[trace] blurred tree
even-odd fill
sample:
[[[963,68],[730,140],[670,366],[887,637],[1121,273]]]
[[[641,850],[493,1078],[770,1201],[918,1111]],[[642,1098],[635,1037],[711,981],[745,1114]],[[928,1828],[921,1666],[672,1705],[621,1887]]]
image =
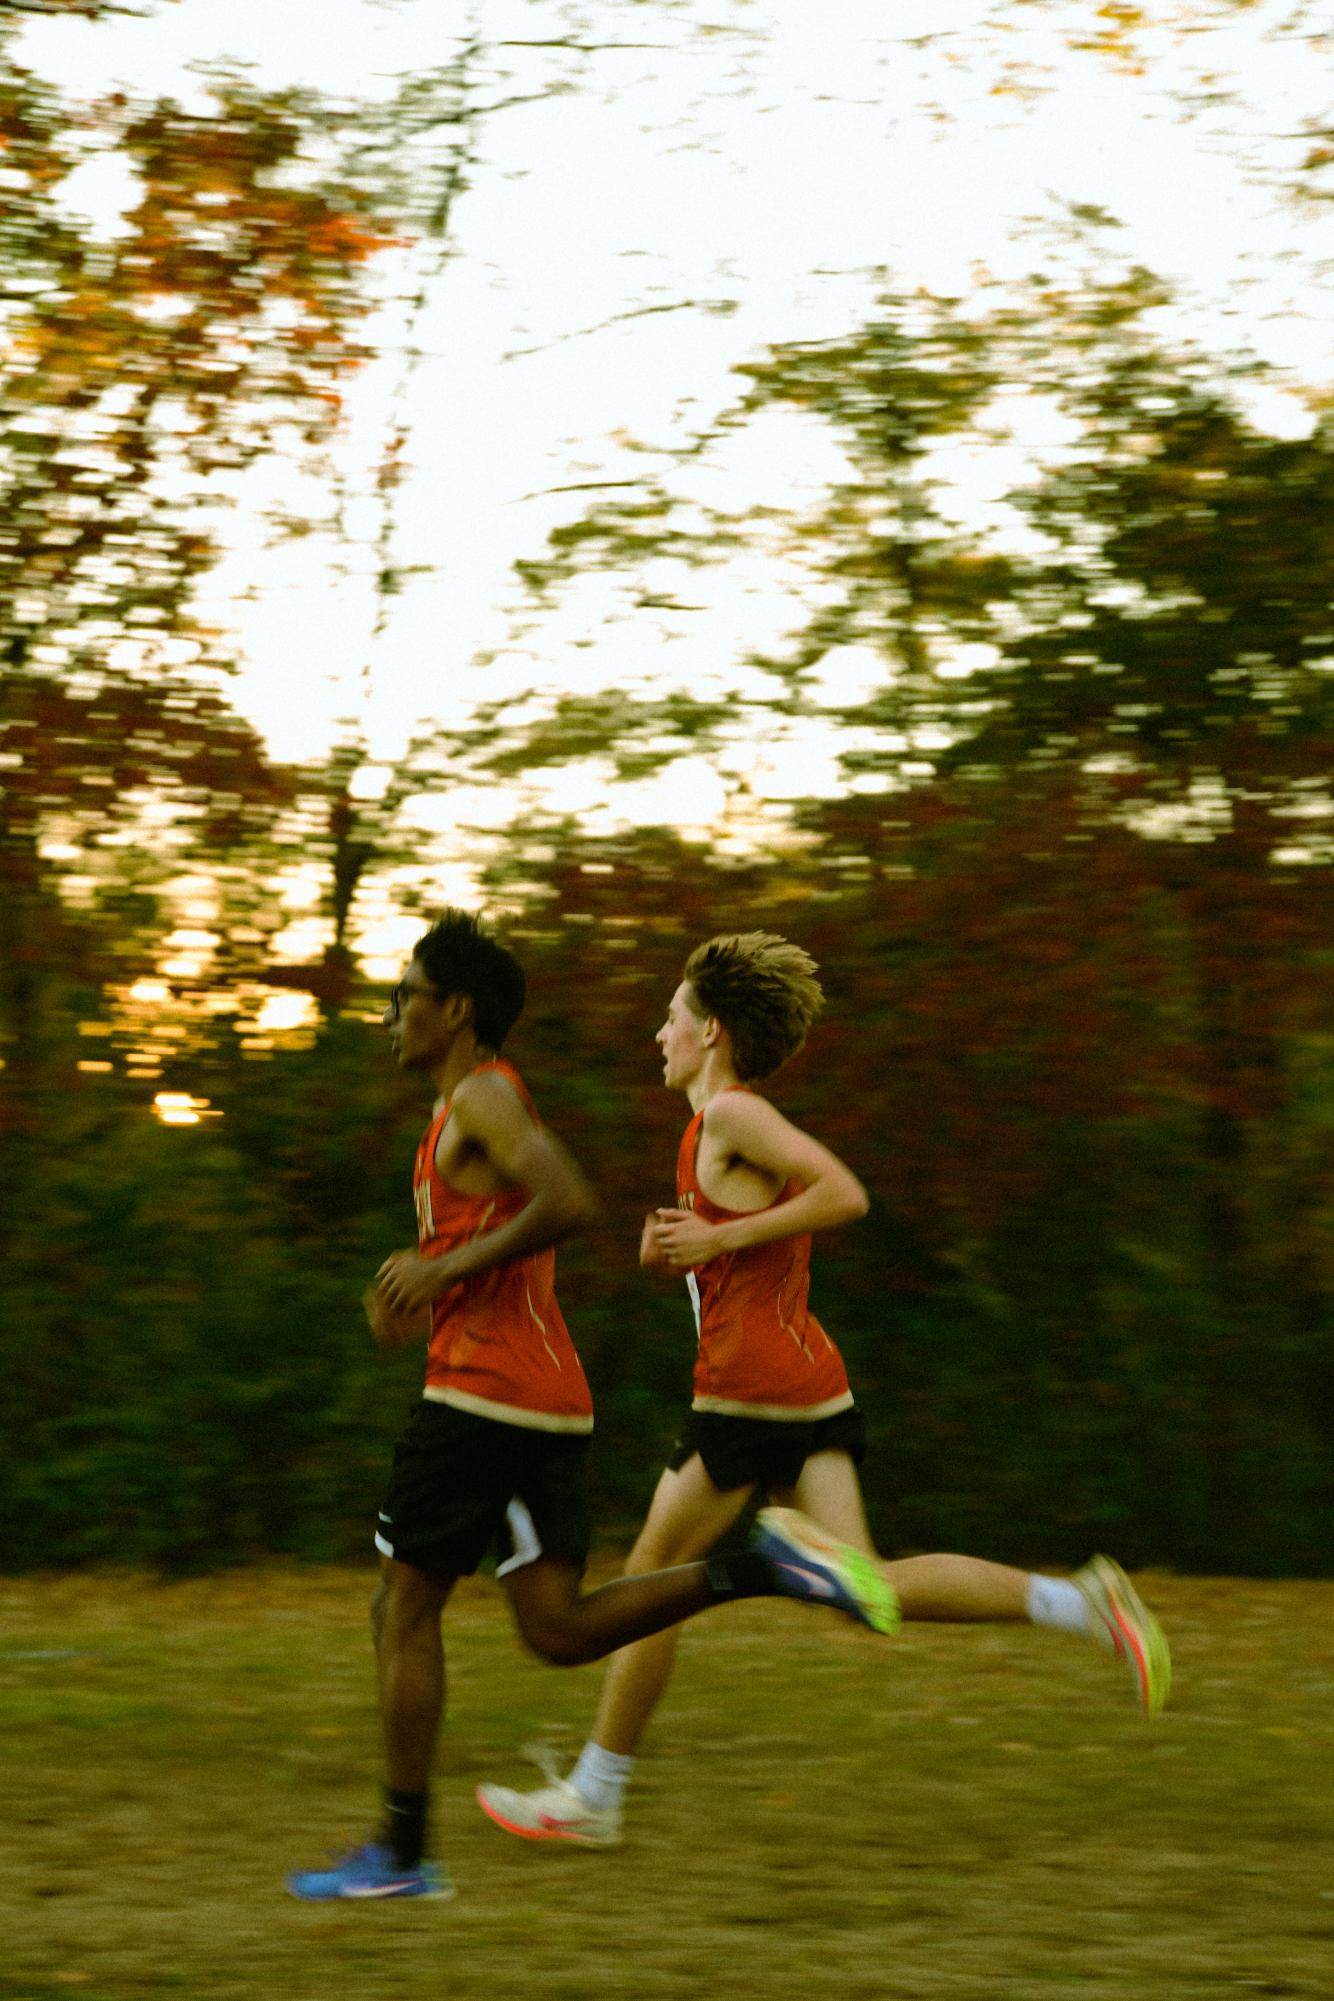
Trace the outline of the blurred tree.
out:
[[[848,799],[797,811],[810,898],[800,933],[845,956],[868,1061],[861,1104],[832,1108],[831,1136],[881,1134],[877,1183],[937,1266],[932,1343],[958,1309],[958,1393],[931,1367],[925,1379],[978,1450],[984,1413],[958,1397],[1013,1376],[1035,1462],[1084,1506],[1091,1447],[1107,1450],[1133,1486],[1162,1488],[1161,1535],[1197,1562],[1323,1535],[1333,1486],[1317,1425],[1334,1414],[1322,1342],[1331,1318],[1327,1251],[1334,1158],[1295,1081],[1327,1073],[1320,1028],[1331,928],[1330,792],[1334,438],[1318,411],[1275,438],[1245,417],[1265,372],[1168,347],[1158,330],[1166,294],[1146,272],[1066,289],[1035,279],[1030,297],[983,306],[900,299],[854,338],[780,349],[745,371],[752,384],[727,426],[786,407],[830,423],[849,469],[825,503],[782,524],[823,588],[772,672],[775,714],[838,716],[847,731]],[[647,498],[603,505],[557,536],[531,581],[551,595],[590,560],[632,578],[666,551],[703,567],[777,539],[772,505],[713,521],[664,482]],[[1050,445],[990,518],[962,519],[952,506],[946,445],[1006,440],[1017,400],[1042,409]],[[880,683],[843,704],[804,691],[832,649],[881,661]],[[987,1493],[1012,1480],[1015,1520],[1039,1521],[1019,1456],[981,1482]],[[666,756],[651,706],[635,717],[645,750]],[[1054,1402],[1051,1426],[1033,1414],[1043,1380]],[[1271,1472],[1275,1439],[1284,1439],[1285,1478]],[[561,754],[559,716],[543,754]]]
[[[1247,382],[1165,343],[1162,287],[1135,273],[952,301],[889,297],[872,325],[834,341],[774,349],[699,450],[782,413],[836,438],[845,469],[824,501],[727,513],[667,477],[560,529],[529,581],[553,599],[588,566],[623,580],[629,614],[690,603],[680,584],[759,548],[795,578],[791,640],[743,664],[767,675],[766,725],[842,721],[847,787],[740,860],[656,828],[594,844],[555,815],[520,817],[488,880],[529,966],[531,1002],[513,1053],[605,1192],[603,1229],[562,1256],[563,1289],[601,1404],[600,1497],[629,1521],[687,1392],[692,1331],[682,1298],[646,1288],[634,1260],[640,1213],[668,1191],[682,1108],[661,1090],[651,1038],[690,943],[714,930],[765,924],[801,939],[823,963],[831,1010],[774,1094],[868,1179],[875,1205],[864,1229],[820,1247],[815,1304],[844,1345],[882,1441],[869,1489],[895,1546],[951,1542],[1021,1559],[1080,1559],[1095,1532],[1132,1561],[1297,1570],[1327,1563],[1334,1377],[1327,1360],[1334,1236],[1334,1050],[1327,1032],[1329,435],[1271,438],[1245,420]],[[108,1556],[196,1564],[274,1547],[324,1555],[362,1547],[361,1515],[397,1415],[349,1302],[409,1223],[405,1186],[422,1105],[350,1008],[349,921],[369,877],[410,897],[397,818],[415,788],[593,756],[625,776],[726,745],[737,703],[668,683],[480,712],[472,729],[414,747],[376,801],[360,796],[356,732],[325,770],[275,774],[226,705],[223,648],[190,608],[218,526],[209,508],[258,453],[327,437],[375,232],[362,180],[309,102],[220,86],[216,118],[114,103],[73,111],[11,63],[0,102],[7,299],[1,536],[4,1134],[4,1426],[18,1442],[0,1473],[9,1563]],[[261,1092],[233,1036],[191,1052],[179,1080],[225,1113],[182,1131],[155,1126],[116,1081],[78,1069],[108,981],[147,967],[165,874],[190,866],[213,886],[213,957],[181,987],[292,983],[322,1002],[318,1033],[271,1052]],[[273,873],[295,855],[325,865],[329,947],[303,967],[273,965]],[[418,190],[442,232],[471,157],[460,97],[429,82],[393,107],[428,149],[445,129],[442,176]],[[138,179],[121,234],[82,241],[60,195],[66,174],[98,147],[120,149]],[[1052,419],[1027,474],[981,519],[957,508],[951,455],[1011,444],[1034,407]],[[383,465],[379,607],[397,590],[392,511],[406,442],[391,424]],[[1119,62],[1143,23],[1115,8],[1092,52]],[[383,188],[389,118],[365,139],[363,170]],[[841,650],[868,682],[854,698],[821,678]]]
[[[9,1471],[20,1484],[75,1476],[50,1426],[108,1423],[107,1404],[126,1394],[120,1425],[137,1422],[160,1485],[170,1464],[167,1384],[182,1393],[229,1352],[213,1314],[229,1315],[234,1349],[281,1299],[289,1255],[279,1247],[263,1273],[264,1242],[216,1151],[182,1157],[105,1062],[111,997],[157,966],[165,889],[187,875],[206,891],[223,978],[255,980],[281,916],[266,907],[269,837],[298,794],[226,701],[227,648],[194,609],[234,481],[264,454],[313,451],[338,421],[340,381],[361,357],[352,326],[366,305],[365,264],[387,239],[365,181],[339,168],[335,130],[315,100],[219,81],[209,113],[124,100],[74,105],[13,59],[17,8],[0,10],[0,271],[5,336],[0,362],[0,1236],[3,1240],[8,1434],[29,1436]],[[103,1526],[65,1525],[67,1554],[158,1548],[151,1523],[123,1534],[132,1493],[115,1493],[116,1446],[83,1496]],[[81,165],[114,159],[125,169],[125,213],[102,233],[81,228],[67,181]]]
[[[87,919],[101,907],[97,970],[103,981],[139,968],[152,941],[155,890],[192,853],[219,861],[272,818],[292,789],[224,699],[225,647],[197,618],[192,594],[216,547],[216,517],[232,475],[268,451],[300,451],[322,438],[338,415],[338,381],[360,358],[350,327],[365,303],[360,271],[386,236],[370,219],[366,192],[330,165],[326,130],[312,101],[220,82],[212,115],[115,99],[73,106],[12,60],[12,23],[0,22],[0,139],[6,198],[0,221],[0,279],[6,304],[0,448],[0,879],[0,1122],[13,1134],[31,1127],[39,1100],[32,1076],[42,971],[75,920],[56,903],[56,881],[75,876]],[[111,154],[126,165],[132,190],[122,222],[101,238],[83,233],[62,192],[76,166]],[[254,965],[254,908],[231,944]]]
[[[1029,831],[1031,872],[1040,878],[1085,843],[1084,879],[1101,887],[1100,860],[1125,854],[1158,912],[1157,934],[1124,967],[1135,987],[1166,976],[1184,995],[1193,1047],[1188,1079],[1199,1121],[1192,1150],[1208,1351],[1201,1384],[1209,1421],[1203,1486],[1214,1532],[1242,1544],[1253,1531],[1277,1383],[1287,1412],[1329,1407],[1328,1374],[1310,1351],[1294,1366],[1295,1320],[1311,1325],[1309,1193],[1272,1170],[1303,1126],[1292,1096],[1288,1049],[1293,1031],[1317,1015],[1334,909],[1329,772],[1334,740],[1329,606],[1334,602],[1334,541],[1329,532],[1334,430],[1313,418],[1306,436],[1275,438],[1255,430],[1194,357],[1167,354],[1142,328],[1157,289],[1142,279],[1077,300],[1059,300],[1046,359],[1031,350],[1024,381],[1056,398],[1076,427],[1065,461],[1019,500],[1044,540],[1000,594],[993,587],[970,628],[942,619],[938,636],[985,636],[993,665],[954,680],[942,646],[937,716],[949,738],[937,765],[957,808],[984,821],[974,888],[993,906],[1001,889],[995,839],[1016,797],[1064,794],[1066,823]],[[844,414],[847,354],[826,349],[777,358],[764,393],[818,403],[855,435],[854,458],[872,492],[892,490],[898,462],[865,397],[862,424]],[[886,651],[899,650],[900,548],[884,558],[866,549]],[[1067,956],[1079,928],[1070,912],[1043,925],[1052,954]],[[1001,906],[1032,922],[1034,894],[1016,882]],[[846,509],[829,510],[825,546],[849,542]],[[872,328],[860,353],[864,371],[886,343]],[[894,706],[913,694],[895,681],[884,698]],[[892,757],[870,753],[858,762],[892,768]],[[1022,321],[997,331],[1024,340]]]

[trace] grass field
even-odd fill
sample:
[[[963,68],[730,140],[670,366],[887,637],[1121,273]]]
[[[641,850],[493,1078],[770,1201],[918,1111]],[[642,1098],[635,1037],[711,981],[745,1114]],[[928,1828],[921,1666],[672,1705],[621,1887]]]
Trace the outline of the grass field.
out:
[[[405,1996],[566,2001],[685,1995],[839,2001],[1215,2000],[1233,1995],[1334,1995],[1333,1585],[1149,1578],[1144,1587],[1168,1625],[1177,1664],[1173,1705],[1153,1726],[1136,1715],[1120,1671],[1080,1642],[1026,1629],[921,1628],[888,1643],[796,1606],[744,1603],[696,1621],[684,1640],[679,1676],[641,1767],[626,1846],[609,1854],[548,1849],[507,1838],[471,1802],[481,1776],[525,1782],[519,1746],[538,1737],[573,1753],[591,1711],[600,1670],[546,1670],[519,1653],[494,1585],[467,1585],[450,1611],[451,1719],[441,1758],[434,1845],[459,1883],[454,1903],[311,1907],[289,1899],[281,1879],[368,1831],[378,1774],[365,1616],[370,1572],[289,1569],[162,1585],[132,1575],[0,1581],[0,1697],[7,1771],[0,1891],[0,1995],[7,2001],[121,2001],[172,1994],[319,2001]]]

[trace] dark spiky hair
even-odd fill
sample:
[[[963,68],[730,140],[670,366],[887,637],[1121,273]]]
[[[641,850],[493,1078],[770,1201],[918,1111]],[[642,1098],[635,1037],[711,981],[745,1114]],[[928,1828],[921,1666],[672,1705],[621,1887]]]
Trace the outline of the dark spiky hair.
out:
[[[809,1028],[824,1004],[814,961],[805,951],[772,933],[752,932],[717,936],[696,948],[687,961],[683,977],[689,988],[694,1012],[702,1018],[715,1017],[729,1033],[737,1076],[746,1081],[770,1076],[802,1046]]]
[[[514,955],[488,934],[471,914],[450,908],[415,945],[413,955],[440,995],[465,994],[473,1003],[473,1023],[478,1042],[498,1052],[524,1006],[526,987],[523,971]]]

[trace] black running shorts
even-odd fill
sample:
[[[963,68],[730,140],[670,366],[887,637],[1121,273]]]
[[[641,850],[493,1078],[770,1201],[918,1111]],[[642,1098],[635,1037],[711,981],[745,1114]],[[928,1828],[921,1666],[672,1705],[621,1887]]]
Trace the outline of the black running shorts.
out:
[[[854,1406],[824,1418],[811,1421],[751,1418],[712,1412],[691,1411],[668,1459],[669,1470],[679,1470],[698,1452],[711,1483],[721,1492],[755,1484],[766,1490],[793,1487],[807,1458],[820,1451],[843,1451],[859,1466],[865,1454],[865,1426],[860,1412]]]
[[[589,1546],[589,1523],[583,1482],[589,1434],[553,1433],[492,1420],[433,1400],[421,1399],[395,1449],[388,1492],[380,1513],[375,1542],[379,1551],[439,1579],[473,1574],[493,1542],[497,1545],[498,1575],[544,1556],[571,1563],[583,1572]]]

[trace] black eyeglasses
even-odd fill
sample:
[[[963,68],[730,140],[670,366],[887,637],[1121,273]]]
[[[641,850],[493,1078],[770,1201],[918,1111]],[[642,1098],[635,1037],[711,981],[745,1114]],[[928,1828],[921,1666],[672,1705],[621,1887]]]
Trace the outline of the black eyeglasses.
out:
[[[432,986],[405,980],[396,984],[391,990],[389,1000],[389,1010],[396,1017],[400,1014],[403,1001],[409,1000],[416,995],[423,995],[430,998],[439,998]]]

